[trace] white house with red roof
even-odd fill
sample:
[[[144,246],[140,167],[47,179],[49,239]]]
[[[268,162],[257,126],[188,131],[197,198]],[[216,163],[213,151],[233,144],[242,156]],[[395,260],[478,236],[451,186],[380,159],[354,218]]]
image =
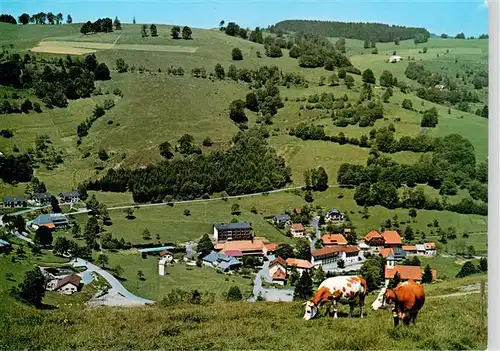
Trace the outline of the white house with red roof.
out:
[[[61,293],[64,294],[70,295],[78,291],[80,286],[81,278],[81,277],[75,274],[71,274],[60,280],[55,286],[53,290]]]
[[[291,235],[295,238],[302,238],[306,236],[306,232],[304,227],[303,224],[299,223],[295,223],[291,225],[290,230]]]

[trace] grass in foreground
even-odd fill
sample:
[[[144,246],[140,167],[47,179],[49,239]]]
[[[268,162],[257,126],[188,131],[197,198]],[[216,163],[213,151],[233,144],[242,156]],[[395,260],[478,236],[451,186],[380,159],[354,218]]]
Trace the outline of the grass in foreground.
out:
[[[177,305],[166,308],[156,307],[84,309],[80,307],[64,307],[54,311],[39,311],[14,303],[0,306],[0,312],[4,317],[0,323],[0,349],[36,348],[65,349],[69,348],[134,349],[286,349],[290,350],[315,349],[392,349],[396,350],[413,349],[485,349],[487,341],[486,327],[480,327],[480,298],[478,293],[463,297],[453,297],[442,299],[427,299],[415,326],[394,329],[389,311],[368,312],[367,318],[322,318],[309,321],[302,320],[303,308],[302,303],[236,302],[217,302],[209,306],[189,305]],[[374,295],[366,302],[371,303]],[[345,313],[347,308],[340,308]]]

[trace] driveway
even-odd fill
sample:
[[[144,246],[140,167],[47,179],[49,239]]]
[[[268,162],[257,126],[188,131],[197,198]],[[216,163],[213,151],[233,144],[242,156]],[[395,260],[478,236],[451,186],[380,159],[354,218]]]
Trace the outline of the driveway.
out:
[[[72,262],[73,267],[87,267],[86,271],[98,273],[100,275],[110,284],[112,289],[125,298],[140,304],[151,304],[156,302],[154,301],[145,299],[137,296],[131,293],[123,287],[123,286],[115,277],[105,270],[87,261],[80,258],[75,258]]]

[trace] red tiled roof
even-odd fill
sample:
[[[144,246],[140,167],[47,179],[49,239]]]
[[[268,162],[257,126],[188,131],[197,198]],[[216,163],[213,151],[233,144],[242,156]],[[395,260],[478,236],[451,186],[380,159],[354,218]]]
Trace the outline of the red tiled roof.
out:
[[[392,279],[397,271],[403,280],[410,279],[420,281],[424,271],[425,270],[418,266],[404,266],[398,265],[393,268],[385,266],[385,279]],[[433,280],[437,280],[437,271],[433,269],[432,274]]]
[[[275,264],[279,264],[284,267],[286,267],[287,264],[285,260],[278,256],[278,257],[274,259],[274,260],[270,262],[269,267],[271,267],[275,265]]]
[[[343,252],[350,253],[354,252],[358,252],[360,251],[358,247],[354,246],[335,246],[331,247],[327,247],[312,251],[312,256],[321,256],[327,254]]]
[[[286,265],[289,266],[295,266],[298,268],[309,269],[313,267],[311,263],[312,262],[307,261],[307,260],[292,258],[288,258],[286,261]]]
[[[238,250],[242,252],[262,250],[265,244],[260,240],[236,240],[234,241],[229,241],[222,243],[217,243],[215,246],[215,250],[221,251],[222,250],[227,251],[234,250]]]
[[[81,280],[80,276],[79,276],[75,274],[70,274],[72,275],[69,275],[59,281],[54,289],[54,290],[58,290],[59,289],[65,285],[69,283],[70,283],[76,286],[77,288],[79,285]]]
[[[167,250],[162,251],[160,252],[160,256],[162,257],[166,255],[173,255],[173,253]]]
[[[221,252],[227,255],[227,256],[236,257],[242,257],[243,255],[243,253],[239,250],[226,250]]]
[[[268,251],[275,251],[277,249],[278,245],[279,244],[273,243],[269,243],[271,244],[266,244],[265,247],[267,250]]]
[[[402,244],[401,238],[399,234],[395,231],[385,231],[381,234],[385,241],[385,244]]]
[[[303,231],[305,230],[304,226],[300,223],[295,223],[291,225],[291,229],[295,231]]]
[[[426,249],[436,249],[436,244],[433,242],[426,242],[428,243],[424,243],[425,250]]]
[[[344,236],[341,234],[326,234],[321,237],[321,241],[322,241],[324,245],[347,245],[348,243]]]
[[[272,276],[273,280],[285,280],[286,278],[286,272],[285,272],[280,268],[278,268]]]
[[[379,255],[380,255],[385,258],[387,258],[390,252],[394,258],[395,255],[394,252],[392,248],[383,248],[379,250]]]
[[[403,245],[402,249],[405,251],[414,252],[418,251],[417,250],[416,246],[413,246]]]
[[[367,234],[365,235],[364,240],[367,242],[374,238],[381,238],[382,236],[376,230],[372,230]]]
[[[43,223],[45,224],[41,224],[40,226],[44,226],[48,228],[53,229],[55,228],[55,225],[52,223]]]

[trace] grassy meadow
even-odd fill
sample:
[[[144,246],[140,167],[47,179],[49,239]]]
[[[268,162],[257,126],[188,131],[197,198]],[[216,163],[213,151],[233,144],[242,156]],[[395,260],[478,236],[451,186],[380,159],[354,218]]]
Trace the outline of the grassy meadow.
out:
[[[246,349],[250,345],[256,349],[281,349],[300,350],[305,348],[330,349],[395,349],[486,349],[486,327],[480,325],[480,294],[472,294],[467,296],[440,298],[429,297],[419,315],[416,326],[393,328],[391,312],[382,310],[374,312],[368,307],[376,295],[371,295],[366,303],[367,314],[365,318],[342,318],[336,319],[323,317],[309,321],[303,321],[303,306],[300,302],[285,303],[259,302],[255,303],[217,302],[205,306],[184,304],[166,307],[101,308],[91,309],[75,306],[63,306],[53,311],[40,311],[12,302],[0,305],[0,314],[5,316],[0,322],[0,349],[28,348],[61,349],[73,348],[138,349]],[[340,310],[346,314],[348,308],[344,306]],[[354,312],[359,315],[359,309]]]

